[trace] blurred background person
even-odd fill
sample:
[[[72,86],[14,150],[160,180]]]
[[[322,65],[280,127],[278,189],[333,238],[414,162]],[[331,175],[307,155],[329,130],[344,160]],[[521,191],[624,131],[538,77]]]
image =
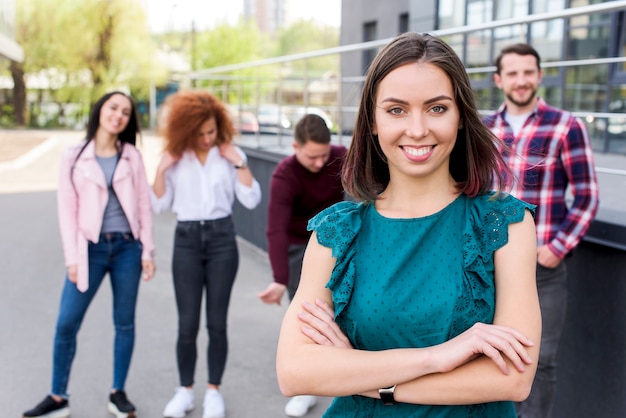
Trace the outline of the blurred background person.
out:
[[[85,141],[66,150],[61,159],[57,197],[59,222],[67,273],[61,297],[54,342],[52,386],[50,394],[34,408],[23,413],[24,418],[47,417],[61,418],[70,416],[68,386],[71,368],[76,351],[77,335],[87,310],[106,274],[109,273],[113,299],[113,319],[115,331],[113,365],[113,382],[107,409],[119,418],[135,417],[135,407],[128,399],[124,389],[134,347],[135,333],[135,311],[142,270],[144,280],[151,280],[155,271],[153,257],[154,250],[150,191],[142,158],[135,146],[137,136],[140,132],[135,104],[129,96],[120,92],[111,92],[100,98],[93,107],[88,123]]]
[[[346,147],[331,145],[331,134],[324,119],[314,114],[308,114],[301,118],[295,126],[293,147],[294,153],[281,161],[274,170],[271,180],[268,213],[268,225],[267,229],[268,249],[274,281],[262,292],[258,296],[264,303],[280,305],[286,290],[290,301],[293,297],[299,284],[303,256],[310,234],[307,230],[307,222],[322,210],[342,200],[344,196],[341,181],[341,166],[346,153]],[[285,407],[286,416],[303,417],[316,402],[316,397],[304,395],[293,397]]]
[[[231,214],[235,197],[245,208],[254,209],[261,201],[261,189],[249,168],[244,152],[232,143],[234,129],[227,109],[217,98],[207,92],[190,90],[176,93],[166,98],[162,133],[165,139],[165,150],[157,168],[152,194],[154,210],[159,213],[171,207],[177,219],[172,260],[172,271],[178,318],[178,331],[176,354],[180,385],[164,410],[164,417],[181,418],[194,407],[193,385],[197,355],[196,341],[199,328],[203,294],[206,294],[205,311],[209,340],[207,350],[208,381],[203,402],[203,418],[219,418],[225,416],[224,399],[219,391],[228,355],[227,318],[231,293],[238,268],[239,256]]]

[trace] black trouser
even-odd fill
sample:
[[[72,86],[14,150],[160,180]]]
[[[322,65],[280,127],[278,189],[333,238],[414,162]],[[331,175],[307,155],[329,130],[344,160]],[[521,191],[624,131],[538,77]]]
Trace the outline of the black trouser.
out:
[[[288,290],[289,300],[292,300],[299,285],[302,267],[303,259],[307,244],[293,244],[289,245],[288,252],[289,273]]]
[[[220,385],[224,371],[228,350],[227,327],[227,317],[231,293],[238,267],[239,258],[234,229],[231,217],[207,221],[179,221],[176,227],[172,265],[174,286],[179,320],[178,324],[177,359],[181,386],[191,386],[194,382],[194,375],[197,356],[196,340],[199,328],[203,291],[206,291],[206,318],[209,340],[207,352],[208,383]]]
[[[552,411],[556,393],[558,348],[566,316],[567,306],[567,271],[566,264],[563,260],[556,268],[547,268],[537,264],[537,286],[542,318],[542,328],[541,343],[537,370],[529,397],[524,402],[516,404],[518,417],[525,418],[548,418],[552,416]]]

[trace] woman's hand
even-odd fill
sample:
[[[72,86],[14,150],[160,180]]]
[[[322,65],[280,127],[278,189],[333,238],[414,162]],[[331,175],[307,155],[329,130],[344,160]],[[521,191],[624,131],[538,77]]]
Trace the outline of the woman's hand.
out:
[[[302,306],[305,311],[298,313],[298,318],[308,326],[301,327],[301,332],[319,345],[332,346],[340,348],[353,348],[349,340],[334,320],[334,311],[324,300],[316,299],[315,304],[304,302]]]
[[[167,151],[165,151],[158,165],[157,170],[161,172],[164,172],[176,163],[180,158],[180,156],[177,157]]]
[[[156,270],[154,262],[151,260],[142,260],[142,278],[144,281],[148,281],[152,279],[154,277],[155,271]]]
[[[219,146],[220,155],[227,160],[233,165],[239,164],[243,159],[231,143],[227,143]]]
[[[69,281],[75,284],[77,283],[77,265],[75,264],[73,265],[71,265],[67,266],[67,276]]]
[[[490,358],[506,376],[510,373],[504,357],[508,358],[519,372],[524,372],[526,363],[530,365],[533,361],[525,348],[535,345],[526,336],[512,328],[504,326],[476,323],[470,328],[456,337],[444,343],[429,348],[433,353],[435,372],[448,372],[472,360],[481,354]]]

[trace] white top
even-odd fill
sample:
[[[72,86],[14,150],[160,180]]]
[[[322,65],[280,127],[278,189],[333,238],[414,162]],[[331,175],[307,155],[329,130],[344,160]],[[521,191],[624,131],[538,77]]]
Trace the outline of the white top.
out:
[[[259,183],[254,178],[251,188],[239,182],[236,170],[230,162],[220,156],[218,147],[214,146],[209,151],[204,165],[201,164],[193,151],[186,151],[178,162],[167,170],[165,175],[166,185],[165,193],[158,199],[153,191],[151,195],[153,210],[157,213],[162,213],[171,206],[179,221],[212,220],[226,217],[231,215],[235,196],[246,209],[253,209],[261,202],[261,191]],[[234,147],[245,161],[246,155],[238,146]]]
[[[527,113],[519,115],[512,115],[507,111],[504,118],[509,124],[512,128],[516,137],[526,121],[532,112]]]

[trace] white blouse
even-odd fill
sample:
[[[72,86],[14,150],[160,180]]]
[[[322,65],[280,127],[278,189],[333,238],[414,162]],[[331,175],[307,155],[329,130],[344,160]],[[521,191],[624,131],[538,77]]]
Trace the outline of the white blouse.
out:
[[[212,220],[226,217],[231,215],[235,196],[244,207],[252,210],[261,202],[261,191],[259,183],[254,178],[251,188],[239,182],[235,167],[220,155],[218,147],[211,147],[204,165],[197,158],[194,151],[186,151],[178,162],[166,171],[166,191],[159,199],[152,191],[151,196],[154,213],[162,213],[171,206],[179,221]],[[247,156],[238,146],[234,147],[245,161]]]

